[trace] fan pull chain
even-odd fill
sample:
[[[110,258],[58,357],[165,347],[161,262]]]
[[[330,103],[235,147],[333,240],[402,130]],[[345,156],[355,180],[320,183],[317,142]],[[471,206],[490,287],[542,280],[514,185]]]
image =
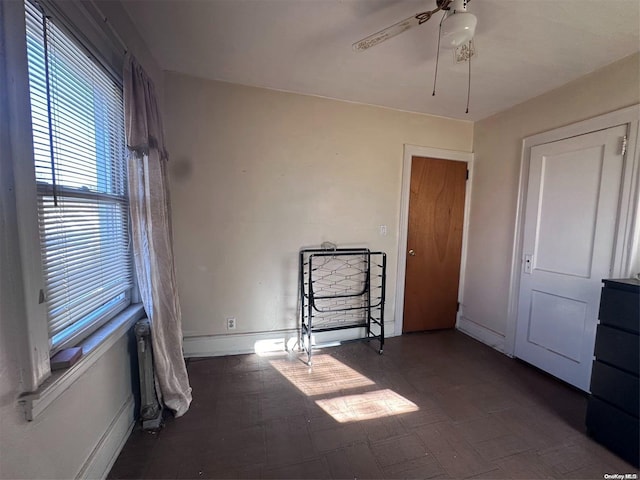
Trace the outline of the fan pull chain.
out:
[[[470,95],[471,79],[471,59],[472,55],[471,48],[471,39],[469,42],[469,56],[468,63],[469,61],[468,80],[468,94],[467,99],[466,112],[464,113],[468,114],[469,112]]]
[[[432,96],[435,96],[436,84],[437,78],[438,64],[440,48],[441,33],[442,25],[443,21],[446,16],[446,10],[443,15],[439,25],[439,29],[437,47],[436,63],[435,68],[434,83]]]

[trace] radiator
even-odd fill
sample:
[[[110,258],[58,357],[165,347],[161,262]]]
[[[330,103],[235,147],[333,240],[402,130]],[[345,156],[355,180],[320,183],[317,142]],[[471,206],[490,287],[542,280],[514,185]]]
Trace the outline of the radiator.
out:
[[[162,424],[162,409],[156,393],[155,385],[153,361],[153,353],[151,339],[151,326],[148,317],[138,321],[135,325],[134,330],[136,335],[139,373],[141,402],[140,413],[143,430],[155,430],[161,428]]]

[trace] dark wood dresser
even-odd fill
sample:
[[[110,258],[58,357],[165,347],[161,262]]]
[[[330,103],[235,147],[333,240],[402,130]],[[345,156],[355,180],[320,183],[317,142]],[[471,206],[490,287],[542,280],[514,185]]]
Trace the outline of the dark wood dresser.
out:
[[[639,464],[640,437],[639,424],[640,390],[639,378],[640,368],[640,281],[633,279],[603,280],[604,285],[602,292],[599,315],[600,323],[597,328],[595,355],[591,379],[591,394],[588,401],[586,425],[590,436],[635,466]]]

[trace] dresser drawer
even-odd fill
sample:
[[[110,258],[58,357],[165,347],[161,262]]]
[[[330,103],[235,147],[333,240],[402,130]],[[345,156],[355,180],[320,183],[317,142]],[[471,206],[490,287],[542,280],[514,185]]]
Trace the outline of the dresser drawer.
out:
[[[600,324],[597,328],[595,351],[596,358],[601,361],[629,372],[638,375],[640,370],[639,335],[620,330]]]
[[[593,365],[591,381],[591,391],[592,395],[596,396],[638,418],[640,406],[640,386],[638,377],[602,363],[596,360]]]
[[[602,324],[614,326],[637,333],[640,333],[640,303],[638,294],[631,291],[608,287],[604,287],[602,292],[599,315],[600,323]]]
[[[586,423],[588,432],[590,436],[610,449],[632,464],[638,467],[640,442],[639,439],[640,433],[638,419],[603,401],[591,395],[588,402]]]

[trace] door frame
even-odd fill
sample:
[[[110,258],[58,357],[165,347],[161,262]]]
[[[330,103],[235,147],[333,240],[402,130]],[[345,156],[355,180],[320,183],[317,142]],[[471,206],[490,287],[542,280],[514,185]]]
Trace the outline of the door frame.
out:
[[[613,277],[625,277],[630,275],[632,266],[636,265],[640,259],[638,250],[640,246],[640,213],[638,205],[639,183],[639,160],[640,148],[638,148],[640,109],[640,103],[625,108],[566,126],[524,138],[522,144],[520,172],[509,286],[507,319],[505,336],[504,353],[514,357],[519,301],[520,279],[522,269],[523,237],[531,151],[532,147],[581,135],[621,125],[627,125],[627,151],[624,159],[623,174],[614,246]]]
[[[401,335],[403,323],[406,264],[408,233],[408,218],[410,194],[410,186],[412,157],[426,157],[430,158],[466,162],[469,173],[469,177],[466,183],[465,196],[461,261],[458,298],[462,306],[464,275],[466,265],[467,245],[473,169],[474,154],[470,152],[457,151],[405,144],[403,158],[401,193],[397,272],[394,319],[394,335]],[[456,324],[457,328],[462,309],[457,313]]]

